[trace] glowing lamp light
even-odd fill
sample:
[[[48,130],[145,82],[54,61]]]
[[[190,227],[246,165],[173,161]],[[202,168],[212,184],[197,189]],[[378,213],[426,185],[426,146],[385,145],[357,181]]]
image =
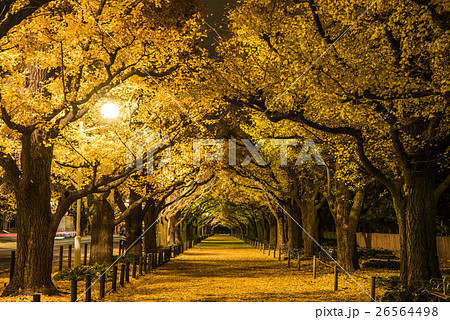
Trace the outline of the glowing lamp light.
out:
[[[113,119],[118,117],[119,115],[119,109],[117,105],[111,102],[107,102],[109,103],[105,103],[101,108],[101,114],[103,118],[109,119]]]

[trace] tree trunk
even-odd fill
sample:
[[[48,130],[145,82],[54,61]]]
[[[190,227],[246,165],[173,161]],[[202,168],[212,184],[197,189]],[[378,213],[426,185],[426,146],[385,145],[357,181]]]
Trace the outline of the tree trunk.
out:
[[[145,228],[146,232],[144,236],[144,241],[145,251],[148,252],[155,252],[157,249],[157,243],[156,236],[157,238],[156,229],[156,224],[155,219],[156,221],[157,215],[156,207],[154,204],[149,207],[149,210],[145,213],[144,220]],[[149,200],[147,201],[151,201],[153,200]]]
[[[179,223],[178,223],[174,225],[174,234],[175,236],[174,243],[178,243],[182,242],[181,229],[181,227]],[[207,229],[206,231],[208,231]]]
[[[163,216],[157,224],[157,236],[158,234],[157,241],[157,245],[160,246],[167,246],[168,232],[167,234],[168,228],[168,223],[165,218]]]
[[[126,229],[126,238],[127,254],[130,255],[141,256],[142,252],[142,239],[140,239],[142,232],[142,225],[144,218],[144,211],[141,204],[139,205],[131,210],[131,211],[125,219]],[[136,201],[140,200],[141,197],[132,190],[130,190],[130,205]]]
[[[272,216],[269,220],[270,235],[269,238],[269,244],[274,245],[276,245],[277,241],[277,223],[275,218],[273,217]]]
[[[335,223],[337,240],[337,258],[339,263],[347,272],[352,272],[360,268],[359,267],[356,245],[356,234],[359,217],[362,209],[364,196],[364,190],[360,189],[353,193],[344,182],[338,181],[336,184],[336,189],[335,199],[330,206]]]
[[[301,228],[298,226],[301,225],[301,214],[299,209],[295,202],[291,207],[290,214],[292,218],[292,219],[288,217],[287,221],[288,223],[288,250],[290,250],[299,249],[301,245]]]
[[[433,173],[426,169],[425,171],[412,173],[406,180],[409,182],[401,189],[399,187],[393,195],[394,208],[396,212],[399,230],[401,247],[401,266],[400,275],[402,280],[407,284],[414,285],[432,278],[440,278],[441,274],[439,268],[439,263],[436,244],[436,220],[437,202],[434,198],[433,192],[435,189]]]
[[[176,225],[178,221],[178,220],[176,217],[176,215],[172,215],[174,216],[169,217],[168,226],[168,240],[169,244],[175,244],[176,242]]]
[[[277,248],[283,247],[284,243],[284,221],[283,216],[280,216],[276,218],[277,232],[277,237],[276,244]]]
[[[316,205],[312,199],[305,197],[300,200],[301,204],[301,212],[303,228],[304,228],[303,235],[304,254],[306,257],[310,257],[316,254],[320,250],[317,244],[319,241],[319,217],[317,213]]]
[[[265,217],[263,218],[264,230],[264,242],[266,243],[270,243],[270,221]]]
[[[113,236],[115,224],[115,220],[114,211],[107,199],[107,195],[95,196],[94,197],[94,212],[92,216],[91,227],[91,241],[90,258],[89,262],[91,265],[95,263],[104,264],[109,266],[113,261]]]
[[[22,174],[19,185],[14,186],[14,190],[17,207],[17,229],[18,233],[17,242],[16,263],[12,280],[3,292],[3,296],[20,293],[25,294],[41,293],[46,294],[55,294],[57,291],[51,280],[54,239],[56,230],[51,226],[58,224],[52,222],[52,216],[50,204],[51,196],[50,179],[53,148],[44,146],[43,142],[46,140],[46,131],[41,128],[36,128],[32,133],[22,136],[22,149],[21,158]]]

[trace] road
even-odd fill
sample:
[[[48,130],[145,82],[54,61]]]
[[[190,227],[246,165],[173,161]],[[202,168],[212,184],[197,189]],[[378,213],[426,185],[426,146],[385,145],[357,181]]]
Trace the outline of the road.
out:
[[[9,273],[10,264],[11,252],[16,249],[17,243],[13,237],[2,237],[2,242],[0,242],[0,274]],[[68,245],[74,243],[74,238],[67,238],[55,240],[53,255],[54,257],[53,262],[53,266],[58,265],[59,249],[61,245],[65,245],[64,252],[64,257],[67,262],[68,254]],[[82,237],[81,241],[82,245],[82,262],[84,255],[84,243],[90,243],[90,237]],[[119,246],[119,236],[114,236],[114,249],[118,250]],[[89,245],[88,247],[88,254],[89,252]],[[72,253],[73,255],[73,248]]]

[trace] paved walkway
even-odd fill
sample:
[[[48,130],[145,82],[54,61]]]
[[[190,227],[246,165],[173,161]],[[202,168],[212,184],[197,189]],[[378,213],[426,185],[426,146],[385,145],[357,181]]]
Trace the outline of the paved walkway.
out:
[[[193,248],[148,274],[133,281],[115,293],[107,295],[105,301],[367,301],[367,296],[358,286],[350,281],[340,277],[340,287],[338,292],[333,292],[333,274],[320,274],[316,280],[312,279],[310,263],[306,262],[302,265],[302,270],[298,271],[293,265],[289,270],[286,261],[279,262],[277,258],[271,257],[235,238],[227,236],[215,236],[205,240]]]

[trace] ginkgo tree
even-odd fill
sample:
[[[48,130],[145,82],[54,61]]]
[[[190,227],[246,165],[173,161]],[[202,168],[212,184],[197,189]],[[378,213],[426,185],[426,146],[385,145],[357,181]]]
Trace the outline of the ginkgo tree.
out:
[[[449,55],[449,29],[448,18],[450,9],[448,1],[391,0],[378,2],[366,12],[371,3],[364,0],[327,2],[319,0],[297,1],[249,1],[241,2],[229,15],[232,37],[221,45],[219,50],[224,60],[217,68],[221,71],[224,97],[239,111],[253,110],[253,122],[265,117],[273,122],[299,123],[310,128],[312,132],[324,132],[333,135],[345,135],[352,138],[360,169],[382,183],[390,192],[396,213],[400,236],[401,254],[401,279],[410,284],[440,276],[439,264],[436,246],[436,210],[439,199],[450,184],[448,171]],[[346,148],[348,139],[343,139],[338,148]],[[357,24],[352,24],[362,14]]]
[[[80,190],[68,190],[60,195],[58,207],[53,214],[50,206],[51,192],[51,173],[57,139],[87,114],[99,112],[99,103],[113,94],[123,100],[142,83],[153,84],[159,90],[155,79],[183,74],[183,63],[197,55],[196,43],[201,35],[200,29],[202,18],[201,10],[195,1],[150,1],[145,3],[138,1],[31,1],[30,5],[37,4],[30,12],[28,4],[26,14],[12,2],[2,12],[2,27],[3,35],[0,54],[1,66],[1,117],[0,128],[2,137],[0,155],[0,164],[13,188],[17,205],[18,242],[16,267],[13,279],[3,294],[40,292],[55,293],[55,288],[51,280],[51,268],[53,240],[59,221],[74,201],[89,194],[106,192],[124,181],[137,168],[122,168],[109,175],[94,175],[92,182]],[[18,14],[25,18],[16,20]],[[21,157],[14,157],[18,150]],[[13,23],[5,23],[13,19]]]

